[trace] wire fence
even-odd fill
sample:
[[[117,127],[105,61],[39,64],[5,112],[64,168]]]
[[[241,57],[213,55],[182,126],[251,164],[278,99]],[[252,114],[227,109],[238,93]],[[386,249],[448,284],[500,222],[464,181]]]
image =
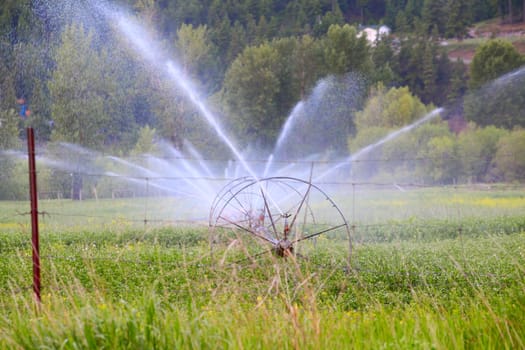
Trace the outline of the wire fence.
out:
[[[144,156],[131,158],[103,165],[93,169],[94,158],[83,164],[60,163],[58,169],[42,155],[37,167],[39,211],[42,234],[61,232],[73,233],[104,232],[111,234],[128,230],[142,231],[146,235],[151,231],[168,228],[198,228],[200,236],[194,241],[205,241],[207,232],[214,223],[210,218],[211,205],[223,188],[247,173],[235,162],[186,157],[165,157],[160,160]],[[304,181],[313,183],[324,191],[339,207],[351,232],[352,243],[359,245],[375,244],[379,242],[422,241],[521,232],[525,230],[523,184],[450,182],[440,184],[396,176],[387,176],[376,169],[375,176],[356,176],[356,164],[388,165],[393,162],[429,162],[436,158],[401,157],[396,159],[366,159],[348,162],[325,160],[297,160],[277,161],[272,165],[278,169],[266,174],[298,174]],[[28,232],[30,223],[30,214],[28,201],[1,201],[0,231]],[[46,254],[42,258],[54,260],[83,259],[94,261],[106,260],[121,263],[150,264],[151,260],[139,258],[134,259],[118,257],[113,255],[90,257],[71,252],[64,255]],[[247,164],[260,171],[268,166],[268,159],[247,159]],[[308,199],[312,212],[331,209],[316,204],[313,197]],[[333,167],[339,167],[336,176],[321,176]],[[17,174],[22,184],[29,175],[26,169]],[[176,247],[182,243],[177,238],[165,243]],[[121,244],[136,241],[138,236],[133,235]],[[480,164],[488,160],[484,157],[478,157]],[[95,243],[102,236],[94,236]],[[173,262],[160,262],[172,266]],[[64,153],[61,158],[67,159],[68,155]],[[31,245],[29,239],[23,244]],[[59,156],[53,160],[58,163]]]
[[[75,183],[70,172],[59,170],[52,170],[54,178],[39,178],[38,195],[40,202],[39,215],[44,225],[44,233],[48,229],[68,229],[79,226],[86,228],[93,227],[153,228],[178,225],[185,226],[210,227],[209,211],[213,200],[222,187],[235,179],[234,177],[190,176],[171,176],[151,174],[147,176],[85,172],[79,171],[74,175],[83,179],[78,189],[79,198],[72,200]],[[518,194],[525,188],[520,184],[446,184],[440,185],[409,181],[381,181],[355,180],[348,174],[344,177],[312,181],[322,188],[340,207],[349,224],[357,237],[365,236],[374,229],[388,231],[386,236],[395,236],[395,231],[412,220],[412,227],[434,230],[443,226],[443,222],[453,220],[458,224],[457,232],[461,233],[461,219],[476,217],[482,222],[491,217],[519,216],[525,205]],[[5,225],[10,222],[18,224],[29,223],[28,205],[23,202],[5,201],[0,223]],[[310,177],[315,179],[315,169],[338,164],[330,161],[305,161],[310,171]],[[510,196],[507,202],[501,200],[501,196],[513,191],[517,192]],[[70,177],[68,182],[55,181],[61,177]],[[39,175],[48,175],[50,170],[39,170]],[[89,182],[92,177],[98,178],[98,182]],[[197,162],[202,159],[185,158]]]
[[[177,210],[167,210],[155,217],[151,212],[160,202],[169,201],[171,196],[159,197],[146,195],[138,197],[72,200],[67,198],[41,200],[39,213],[43,236],[41,240],[43,268],[71,265],[71,271],[83,271],[79,266],[101,266],[129,271],[139,271],[143,269],[163,271],[176,271],[188,269],[209,273],[216,263],[208,253],[200,257],[192,256],[183,259],[175,259],[168,254],[159,257],[146,254],[122,253],[122,248],[144,241],[170,249],[192,250],[192,246],[206,244],[209,224],[207,211],[200,213],[200,218],[177,218]],[[473,201],[499,197],[508,191],[524,193],[520,185],[485,188],[481,191],[475,186],[424,186],[403,184],[407,189],[400,191],[390,184],[369,182],[363,184],[349,181],[337,186],[346,185],[348,192],[331,194],[342,200],[346,195],[348,202],[344,209],[352,235],[354,247],[365,249],[370,245],[387,242],[392,249],[399,249],[399,257],[411,253],[396,244],[407,241],[432,242],[442,239],[462,239],[468,237],[484,236],[482,225],[487,225],[487,235],[525,232],[525,218],[512,224],[512,217],[518,217],[525,207],[522,200],[518,207],[499,208],[497,212],[486,211],[475,213],[475,227],[464,220],[472,216],[472,210],[464,210],[462,203],[452,201],[447,204],[433,204],[444,209],[426,218],[414,219],[429,203],[435,196],[434,192],[446,192],[441,198],[463,198],[463,192],[474,192]],[[431,284],[438,280],[445,284],[478,282],[483,285],[497,286],[521,278],[517,270],[473,271],[466,262],[463,269],[452,272],[449,268],[440,273],[432,266],[398,266],[385,269],[381,264],[376,266],[353,264],[352,270],[346,270],[345,264],[328,261],[315,261],[307,264],[312,268],[328,272],[340,270],[351,276],[369,281],[391,279],[407,285],[427,283]],[[28,233],[20,243],[7,243],[8,249],[0,243],[0,265],[8,266],[14,255],[5,253],[9,250],[29,253],[31,245]],[[12,221],[21,224],[14,230],[21,232],[29,232],[30,213],[26,211],[0,216],[0,229]],[[363,204],[368,212],[371,207],[384,205],[376,201],[389,202],[393,211],[407,211],[401,215],[387,215],[383,209],[378,209],[380,217],[371,219],[357,208]],[[85,250],[69,249],[60,252],[51,250],[57,242],[66,242],[78,236],[78,242]],[[43,278],[43,287],[46,292],[61,292],[64,288],[51,285]],[[120,236],[114,243],[109,237],[109,245],[121,248],[114,251],[98,248],[108,244],[108,236]],[[395,202],[413,193],[409,207],[400,206]],[[352,196],[352,191],[358,192],[360,186],[368,188],[373,185],[380,189],[362,191],[363,196]],[[232,267],[248,268],[253,260],[249,258],[243,263],[233,262]],[[183,235],[197,229],[195,241],[188,241]],[[30,291],[28,278],[26,283],[17,285],[27,287],[17,291],[24,294]],[[135,206],[111,209],[131,201]],[[382,189],[388,186],[393,196],[385,195]],[[127,236],[121,232],[135,231],[141,232]],[[262,243],[258,251],[267,251],[267,247]],[[171,239],[162,238],[162,234],[176,236]],[[165,234],[155,230],[168,228]],[[88,232],[101,232],[90,237]],[[134,213],[128,216],[125,210],[130,210]],[[184,232],[181,236],[173,227]],[[480,192],[489,196],[477,197]],[[92,213],[77,212],[83,210],[96,212]],[[29,255],[23,260],[29,264]],[[502,221],[496,221],[500,217],[507,217]],[[67,243],[70,247],[75,247],[75,243]],[[477,233],[468,232],[478,229]],[[205,296],[210,292],[202,291]]]

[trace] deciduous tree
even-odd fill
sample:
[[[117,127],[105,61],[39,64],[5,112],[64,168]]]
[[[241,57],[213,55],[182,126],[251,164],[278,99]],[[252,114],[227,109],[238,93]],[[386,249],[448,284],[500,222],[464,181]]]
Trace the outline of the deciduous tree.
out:
[[[508,136],[500,137],[497,147],[497,151],[494,159],[494,163],[496,168],[496,174],[498,175],[500,180],[511,181],[521,181],[525,180],[525,129],[514,129]]]
[[[427,107],[405,87],[386,89],[381,83],[373,89],[369,98],[365,105],[363,111],[356,113],[356,127],[358,132],[364,129],[372,127],[397,128],[407,125],[419,118],[423,117],[428,111]]]
[[[511,71],[519,67],[525,63],[524,58],[509,41],[498,39],[494,39],[482,44],[477,48],[470,67],[470,85],[471,89],[476,89],[485,83],[495,79],[506,73]]]
[[[518,68],[525,62],[524,57],[520,55],[511,43],[501,40],[491,40],[477,49],[470,68],[470,84],[471,90],[464,103],[465,117],[481,126],[493,125],[510,129],[517,125],[525,127],[525,99],[524,68]],[[514,70],[514,74],[505,74]]]
[[[464,177],[469,180],[477,182],[490,180],[490,171],[496,154],[498,142],[501,138],[508,134],[508,131],[491,126],[480,128],[471,124],[467,130],[458,135],[458,156],[462,164],[462,172]]]
[[[356,72],[366,75],[370,72],[372,65],[368,42],[365,36],[358,36],[356,28],[346,24],[342,26],[336,25],[331,25],[324,41],[324,55],[326,68],[329,74],[341,75],[348,72]]]
[[[247,47],[243,52],[232,64],[226,74],[224,85],[225,101],[238,137],[246,143],[251,141],[263,146],[269,146],[275,139],[278,131],[283,121],[283,116],[276,115],[276,101],[280,92],[280,85],[278,73],[278,51],[269,44],[263,44],[256,47]]]

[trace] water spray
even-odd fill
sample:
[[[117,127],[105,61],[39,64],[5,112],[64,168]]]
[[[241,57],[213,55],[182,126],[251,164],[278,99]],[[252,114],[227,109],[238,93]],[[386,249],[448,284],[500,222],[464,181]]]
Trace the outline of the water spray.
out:
[[[173,60],[166,59],[161,50],[152,45],[153,40],[148,36],[146,32],[138,23],[134,23],[131,19],[121,13],[119,14],[115,11],[110,11],[106,9],[104,12],[109,19],[117,19],[118,24],[117,28],[133,45],[136,50],[141,56],[149,61],[153,66],[163,70],[167,73],[171,80],[177,84],[193,104],[198,109],[200,113],[213,128],[222,141],[225,143],[248,174],[258,181],[258,177],[247,163],[231,140],[226,135],[222,128],[202,100],[196,93],[197,89],[194,88],[189,80],[178,67]],[[270,201],[275,202],[271,195],[268,195]],[[158,63],[164,61],[164,66]],[[261,191],[265,192],[262,186]]]
[[[402,128],[390,133],[385,137],[378,141],[361,149],[349,157],[344,161],[335,165],[331,168],[327,170],[320,175],[315,178],[314,181],[318,181],[329,175],[338,169],[346,165],[350,164],[376,148],[384,144],[393,140],[417,127],[424,123],[429,121],[434,118],[438,116],[443,112],[443,108],[437,108],[432,111],[420,119]]]

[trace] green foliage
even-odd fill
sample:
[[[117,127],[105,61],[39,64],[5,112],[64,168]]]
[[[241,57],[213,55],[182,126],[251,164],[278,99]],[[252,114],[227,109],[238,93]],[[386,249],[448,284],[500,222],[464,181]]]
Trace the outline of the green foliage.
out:
[[[398,173],[402,178],[415,179],[423,183],[450,183],[457,180],[459,166],[456,154],[456,147],[453,134],[449,131],[447,123],[442,121],[426,124],[419,127],[391,144],[385,145],[385,158],[391,161],[391,164],[385,163],[391,166],[394,174]]]
[[[378,40],[376,44],[372,49],[371,57],[373,62],[374,67],[371,74],[372,80],[374,82],[382,82],[387,86],[399,80],[399,78],[395,72],[397,70],[395,60],[395,54],[393,46],[393,40],[389,37],[383,37]]]
[[[24,189],[19,187],[17,183],[20,179],[17,173],[16,168],[18,162],[2,152],[6,150],[11,150],[19,148],[20,144],[18,136],[18,126],[20,122],[20,117],[14,109],[4,110],[0,109],[0,192],[0,198],[5,199],[17,199],[22,197],[21,193]]]
[[[40,241],[42,249],[51,253],[42,260],[43,284],[42,303],[36,308],[30,291],[25,291],[31,271],[30,259],[26,259],[26,252],[30,251],[30,242],[19,233],[0,236],[0,285],[2,289],[0,304],[5,313],[0,320],[0,348],[11,348],[164,348],[250,348],[271,349],[280,348],[323,349],[353,346],[363,349],[376,349],[386,345],[393,348],[453,348],[465,342],[476,348],[513,348],[523,342],[524,323],[523,234],[501,235],[485,227],[482,221],[479,237],[475,232],[477,221],[465,220],[461,222],[435,222],[389,223],[401,236],[387,236],[384,243],[365,242],[356,248],[352,270],[345,270],[333,258],[341,247],[338,242],[319,239],[317,253],[309,260],[281,260],[261,258],[249,266],[223,264],[205,255],[209,248],[204,241],[190,242],[180,248],[176,242],[165,241],[171,236],[191,240],[195,230],[161,230],[149,233],[128,232],[118,236],[106,231],[101,234],[49,234]],[[382,226],[368,227],[380,238]],[[414,236],[405,241],[404,228]],[[501,332],[501,319],[506,321],[505,332]],[[450,232],[452,239],[444,239]]]
[[[517,128],[505,136],[501,136],[497,145],[497,150],[493,161],[496,165],[498,175],[503,179],[507,181],[523,181],[525,178],[525,130],[523,129]]]
[[[364,128],[358,127],[358,131],[355,136],[349,139],[348,144],[350,154],[355,154],[360,150],[378,141],[384,137],[389,133],[390,129],[385,127],[377,126],[372,126]],[[358,158],[352,166],[351,174],[353,179],[357,179],[370,178],[376,174],[380,165],[376,162],[361,162]],[[366,159],[381,159],[382,151],[380,148],[366,153]]]
[[[381,84],[377,84],[372,90],[363,110],[356,113],[355,121],[357,132],[356,136],[350,139],[350,150],[354,153],[366,146],[373,144],[391,132],[408,125],[421,118],[430,111],[431,106],[425,106],[417,97],[413,96],[407,87],[393,88],[388,90]],[[422,164],[415,167],[412,161],[403,159],[424,156],[418,152],[423,152],[425,145],[436,133],[427,131],[433,126],[424,125],[397,139],[389,142],[363,155],[364,161],[355,165],[352,174],[358,178],[367,178],[380,174],[402,174],[410,178],[421,175],[422,171],[418,170]],[[367,162],[366,159],[382,160],[382,162]]]
[[[23,162],[18,160],[15,160],[1,153],[1,148],[0,150],[0,199],[5,200],[23,200],[28,198],[28,192],[27,161]]]
[[[430,34],[435,27],[440,37],[462,37],[466,34],[467,28],[471,23],[488,19],[493,18],[498,14],[497,2],[490,0],[477,1],[467,0],[458,0],[454,1],[448,0],[391,0],[385,2],[385,22],[392,27],[398,32],[403,33],[408,33],[416,30],[420,25],[425,33]]]
[[[61,45],[56,49],[55,56],[56,67],[48,84],[52,104],[51,111],[54,123],[53,140],[70,142],[96,149],[112,147],[125,151],[130,149],[136,141],[136,121],[141,121],[136,117],[138,96],[137,90],[140,83],[140,69],[131,69],[137,67],[126,51],[120,46],[100,48],[99,39],[93,31],[88,32],[82,26],[73,24],[67,27],[63,32]],[[112,41],[110,37],[105,40]]]
[[[453,66],[448,57],[438,45],[436,39],[430,41],[427,34],[421,35],[413,35],[410,40],[406,40],[401,43],[399,52],[395,57],[395,63],[393,67],[395,74],[400,77],[400,85],[409,87],[409,89],[425,103],[430,104],[441,105],[447,102],[446,97],[446,92],[450,90],[452,76]]]
[[[150,126],[144,126],[139,131],[139,136],[137,142],[131,152],[131,155],[135,155],[150,154],[154,155],[159,152],[155,143],[155,138],[156,130],[149,127]]]
[[[153,79],[147,83],[152,93],[148,96],[151,101],[151,111],[156,115],[156,123],[158,126],[159,134],[163,139],[168,140],[171,145],[178,149],[182,148],[184,137],[184,121],[195,114],[195,107],[188,102],[182,92],[173,89],[173,85],[170,81],[162,80],[160,76],[155,87],[148,84],[153,84]]]
[[[477,48],[470,67],[470,79],[469,83],[472,90],[480,87],[484,84],[493,80],[519,67],[525,63],[525,59],[510,42],[499,39],[493,39],[481,45]]]
[[[411,93],[408,87],[392,88],[387,90],[381,83],[377,87],[373,88],[362,112],[356,113],[356,118],[355,122],[358,132],[370,127],[397,128],[411,123],[425,115],[430,109],[425,106],[420,100]]]
[[[425,183],[453,183],[459,180],[461,174],[463,161],[459,158],[458,147],[455,137],[450,131],[446,122],[438,121],[420,126],[360,156],[353,167],[353,175],[358,179],[367,179],[374,178],[378,180],[385,180],[398,179],[402,181],[413,181]],[[359,130],[355,138],[350,140],[351,149],[354,154],[364,147],[372,144],[396,129],[386,127],[377,127],[372,125]]]
[[[522,67],[520,70],[503,76],[492,82],[485,85],[479,90],[472,91],[465,97],[464,104],[464,111],[466,119],[472,121],[481,126],[493,125],[499,127],[510,129],[516,126],[525,126],[525,111],[523,107],[525,104],[525,86],[522,78],[524,71]]]
[[[210,78],[207,72],[213,65],[212,54],[214,53],[215,49],[209,38],[209,32],[207,26],[203,25],[196,27],[190,25],[182,24],[180,28],[177,31],[177,39],[175,44],[180,65],[182,66],[183,72],[193,79],[199,78],[199,79],[204,85]]]
[[[525,115],[523,107],[525,103],[525,86],[522,81],[523,69],[519,68],[515,72],[509,73],[522,65],[525,60],[509,42],[498,40],[492,40],[478,47],[470,68],[470,81],[471,92],[465,97],[464,108],[466,118],[482,126],[493,125],[510,129],[516,126],[525,126]]]
[[[423,80],[423,87],[422,98],[426,103],[430,103],[436,94],[437,84],[437,78],[438,74],[436,60],[437,62],[436,50],[435,46],[431,44],[427,44],[424,49],[423,54],[422,66]]]
[[[343,15],[336,1],[331,3],[336,5],[330,11],[326,12],[322,18],[318,21],[316,23],[314,27],[314,34],[320,36],[325,34],[330,31],[330,27],[335,26],[340,26],[344,24],[344,20]]]
[[[63,33],[61,46],[56,50],[56,67],[49,85],[52,102],[51,112],[55,125],[53,132],[53,139],[59,141],[66,141],[93,148],[102,149],[106,137],[105,130],[111,122],[111,116],[105,108],[105,81],[99,68],[103,66],[100,54],[93,48],[93,33],[87,33],[82,26],[70,25]]]
[[[469,125],[469,128],[458,136],[458,157],[462,160],[463,174],[469,179],[475,181],[489,181],[492,171],[491,167],[495,159],[497,149],[498,141],[507,135],[507,131],[491,126],[483,128],[479,128],[473,125]]]
[[[140,23],[159,31],[157,38],[182,66],[185,73],[195,82],[230,130],[240,138],[243,145],[253,142],[265,148],[271,147],[286,117],[298,101],[304,99],[320,79],[332,74],[336,75],[330,91],[319,105],[325,119],[310,121],[305,130],[323,130],[312,135],[307,145],[296,142],[304,151],[317,152],[320,145],[330,145],[332,151],[346,155],[348,136],[359,132],[349,141],[353,151],[424,114],[422,104],[442,105],[464,94],[468,79],[464,63],[451,64],[444,50],[437,45],[437,37],[463,36],[468,23],[493,17],[499,11],[509,14],[508,2],[430,0],[342,1],[297,0],[288,2],[247,0],[223,2],[216,0],[166,1],[131,0],[125,2],[132,8]],[[85,16],[69,15],[77,10],[74,3],[65,4],[64,12],[48,3],[8,0],[0,8],[0,77],[0,119],[9,117],[9,128],[0,129],[0,143],[9,148],[16,146],[25,126],[35,126],[38,141],[45,145],[49,140],[74,142],[91,148],[124,155],[145,148],[147,135],[139,136],[139,128],[147,126],[181,150],[186,138],[210,158],[228,157],[228,152],[196,110],[163,76],[127,52],[107,23]],[[523,64],[523,58],[507,43],[491,42],[479,48],[471,67],[472,89],[464,104],[465,117],[483,127],[490,125],[511,129],[517,125],[524,126],[524,85],[519,71],[478,90],[473,90]],[[435,153],[427,156],[442,158],[441,154],[455,154],[462,160],[461,174],[446,178],[444,171],[434,177],[412,164],[388,165],[390,171],[407,174],[428,181],[449,182],[458,176],[476,181],[517,177],[503,174],[496,162],[468,163],[469,158],[490,158],[498,131],[486,136],[470,131],[459,136],[450,152],[450,135],[441,134],[431,143],[425,135],[421,141],[405,138],[394,145],[407,152],[413,152],[411,141],[425,149],[433,145]],[[357,37],[356,20],[366,24],[386,22],[400,34],[395,41],[384,39],[371,48],[364,37]],[[358,87],[377,82],[396,89],[373,93],[365,108],[354,118],[355,111],[361,108],[361,96],[349,98],[348,80],[343,75],[349,72],[360,72]],[[16,97],[26,97],[32,113],[25,121],[15,117]],[[66,193],[71,183],[70,174],[58,173],[48,179]],[[386,145],[373,156],[401,157],[402,153]],[[12,166],[2,165],[4,179],[10,178]],[[383,171],[373,166],[372,173],[378,174]],[[518,1],[510,6],[516,11]],[[445,161],[438,166],[449,167]]]
[[[469,14],[470,1],[466,0],[448,0],[444,8],[448,10],[448,15],[445,17],[444,34],[445,37],[449,38],[453,37],[462,39],[466,36],[467,32],[467,27],[470,23],[471,19]]]
[[[245,143],[249,140],[254,140],[256,144],[268,145],[274,140],[285,116],[277,115],[276,102],[280,89],[280,84],[278,72],[278,51],[269,44],[263,44],[257,47],[249,47],[234,61],[226,74],[224,86],[225,92],[225,100],[231,113],[238,138]]]
[[[447,18],[444,13],[447,5],[446,0],[423,0],[423,6],[421,15],[427,34],[429,34],[432,32],[433,28],[437,28],[439,33],[444,33],[445,24],[444,22]]]
[[[15,148],[19,145],[18,132],[18,126],[20,122],[20,117],[18,113],[13,109],[7,110],[0,110],[0,150],[5,150]]]
[[[14,44],[30,39],[31,35],[40,24],[35,17],[32,11],[32,2],[29,0],[7,0],[2,2],[2,5],[0,9],[0,33],[6,33],[9,41]]]
[[[335,25],[330,26],[324,40],[324,59],[327,71],[330,74],[341,75],[345,73],[352,72],[360,73],[367,76],[371,69],[372,62],[371,61],[368,42],[365,36],[358,36],[356,28],[346,24],[342,26]]]
[[[460,165],[456,148],[455,139],[449,135],[446,136],[434,137],[430,139],[423,150],[417,153],[423,158],[427,160],[424,164],[421,170],[421,177],[428,182],[429,181],[433,183],[456,183],[459,175]]]
[[[482,238],[492,234],[502,235],[510,235],[521,232],[525,229],[525,220],[519,216],[511,217],[507,216],[482,218],[474,217],[463,218],[459,220],[451,219],[423,219],[414,217],[404,220],[390,220],[388,223],[389,229],[387,230],[379,224],[377,227],[371,226],[357,232],[355,239],[360,242],[367,243],[391,243],[403,241],[418,242],[434,242],[446,240]]]
[[[35,128],[37,141],[44,142],[49,140],[51,132],[51,120],[48,88],[46,83],[50,78],[50,68],[53,64],[52,51],[53,47],[50,44],[42,45],[38,42],[34,42],[20,43],[13,46],[12,51],[14,62],[12,67],[15,81],[14,82],[17,99],[24,99],[31,114],[27,118],[26,125],[31,126]]]
[[[466,65],[462,61],[458,59],[457,61],[452,63],[451,71],[452,70],[450,81],[450,86],[444,97],[447,102],[454,101],[463,96],[467,89],[467,80],[468,82],[467,73],[467,69]]]
[[[349,147],[350,153],[355,153],[361,149],[365,147],[378,141],[387,135],[390,130],[389,128],[380,126],[370,126],[365,128],[359,129],[355,137],[351,137],[349,141]]]

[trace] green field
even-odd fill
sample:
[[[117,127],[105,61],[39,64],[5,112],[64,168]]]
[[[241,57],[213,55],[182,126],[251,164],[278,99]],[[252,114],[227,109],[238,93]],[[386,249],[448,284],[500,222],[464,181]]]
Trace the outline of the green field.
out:
[[[180,200],[164,198],[149,199],[146,207],[144,198],[74,202],[65,200],[41,201],[40,211],[52,213],[42,218],[41,250],[42,260],[42,305],[35,305],[31,289],[31,253],[27,203],[0,202],[0,348],[63,348],[67,349],[90,348],[188,348],[235,349],[239,348],[384,349],[414,348],[457,349],[467,348],[512,349],[525,348],[525,193],[521,187],[495,186],[479,188],[456,188],[397,190],[361,190],[334,197],[353,226],[354,249],[350,268],[345,261],[346,247],[343,237],[322,235],[306,258],[284,259],[268,254],[255,259],[239,260],[262,248],[251,243],[214,246],[212,254],[208,241],[207,214]],[[198,220],[178,222],[178,218]]]

